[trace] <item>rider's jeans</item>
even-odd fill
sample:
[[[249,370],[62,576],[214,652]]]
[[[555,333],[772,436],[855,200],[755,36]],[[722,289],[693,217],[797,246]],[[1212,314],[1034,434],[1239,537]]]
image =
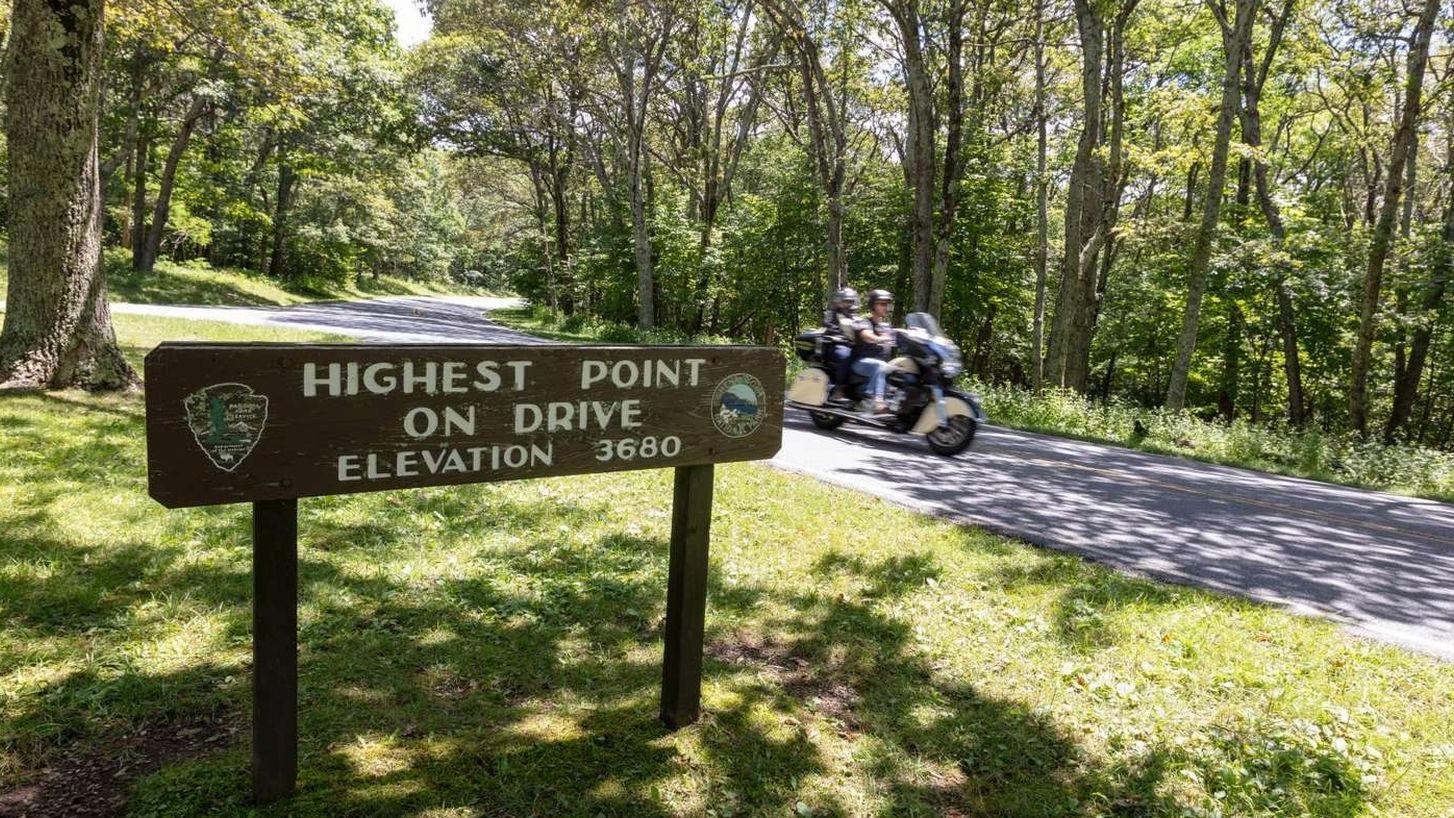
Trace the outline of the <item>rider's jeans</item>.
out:
[[[870,378],[870,388],[876,400],[882,400],[885,394],[889,363],[883,360],[874,358],[861,358],[853,363],[852,368],[855,373]]]

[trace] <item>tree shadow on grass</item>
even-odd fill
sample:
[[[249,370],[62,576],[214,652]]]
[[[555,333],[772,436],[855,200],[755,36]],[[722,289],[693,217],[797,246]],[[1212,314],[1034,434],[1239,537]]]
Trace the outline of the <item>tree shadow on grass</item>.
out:
[[[1106,764],[1051,718],[1022,702],[986,694],[981,680],[947,678],[894,609],[942,572],[929,553],[875,561],[840,553],[821,558],[814,570],[855,592],[718,583],[719,569],[711,577],[704,722],[672,735],[656,721],[666,569],[666,542],[611,533],[581,544],[567,533],[602,515],[601,508],[558,499],[531,503],[489,492],[401,492],[357,507],[346,501],[304,505],[300,573],[300,792],[262,815],[404,815],[442,808],[483,815],[650,816],[730,811],[737,815],[784,815],[804,807],[819,815],[1177,815],[1183,806],[1175,775],[1190,768],[1201,792],[1217,786],[1249,811],[1285,808],[1341,817],[1362,808],[1364,796],[1345,760],[1274,726],[1218,733],[1211,750],[1199,753],[1154,744],[1138,755]],[[79,543],[45,532],[65,530],[47,517],[92,451],[88,442],[21,430],[52,464],[5,519],[23,538],[0,536],[0,557],[64,573],[65,581],[22,571],[5,574],[4,612],[38,642],[83,637],[94,627],[103,660],[80,670],[63,670],[5,706],[6,749],[39,763],[150,724],[233,710],[246,722],[250,691],[244,654],[251,627],[246,515],[232,508],[180,513],[178,523],[195,546],[122,539]],[[136,783],[132,811],[155,815],[251,815],[245,728],[234,743],[168,764]],[[123,632],[159,600],[178,600],[216,617],[233,657],[166,669],[103,640],[107,631]],[[478,548],[465,571],[430,577],[363,569],[341,558],[363,554],[396,559],[406,536],[432,547],[422,523],[441,518],[486,532],[507,527],[526,540]],[[1140,591],[1074,587],[1069,597],[1105,607]],[[140,491],[143,477],[133,465],[116,482],[118,491]],[[1249,762],[1260,770],[1256,785],[1223,771]],[[135,507],[114,512],[120,530],[152,509]],[[1060,585],[1077,578],[1051,573],[1016,580]],[[97,418],[94,431],[113,433],[116,420]]]

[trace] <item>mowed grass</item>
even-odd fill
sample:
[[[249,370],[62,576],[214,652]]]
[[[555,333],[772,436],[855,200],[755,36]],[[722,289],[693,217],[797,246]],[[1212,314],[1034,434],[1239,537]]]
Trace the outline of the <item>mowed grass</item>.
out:
[[[128,813],[140,816],[906,816],[1449,816],[1454,808],[1454,665],[1353,639],[1326,624],[1253,604],[1135,579],[751,463],[717,469],[702,722],[671,734],[656,722],[669,528],[670,472],[654,471],[304,500],[300,505],[300,793],[290,801],[257,810],[249,802],[250,541],[246,505],[166,512],[146,497],[140,397],[60,393],[0,397],[0,783],[0,795],[98,757],[120,759]],[[134,354],[178,329],[124,317],[117,327]],[[189,324],[192,334],[255,332],[254,328]]]

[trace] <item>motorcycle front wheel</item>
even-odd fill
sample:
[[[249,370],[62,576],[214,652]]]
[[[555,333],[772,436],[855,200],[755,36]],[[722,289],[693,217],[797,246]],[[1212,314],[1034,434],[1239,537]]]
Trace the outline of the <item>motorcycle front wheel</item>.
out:
[[[973,418],[962,415],[949,416],[946,424],[927,433],[926,438],[931,450],[940,455],[947,456],[957,455],[969,446],[975,436],[977,424]]]
[[[809,411],[810,417],[813,423],[817,428],[830,431],[836,429],[845,422],[845,418],[832,414],[823,412]]]

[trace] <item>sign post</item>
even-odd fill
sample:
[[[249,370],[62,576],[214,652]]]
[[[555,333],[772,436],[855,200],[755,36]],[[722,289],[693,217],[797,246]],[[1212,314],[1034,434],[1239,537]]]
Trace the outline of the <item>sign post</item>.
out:
[[[781,445],[784,366],[780,351],[763,347],[580,347],[576,346],[196,344],[165,343],[146,356],[146,390],[149,494],[167,508],[246,502],[253,503],[253,783],[255,800],[265,804],[293,793],[297,770],[297,499],[303,497],[662,467],[675,468],[660,719],[672,729],[693,723],[699,712],[714,463],[770,458]]]

